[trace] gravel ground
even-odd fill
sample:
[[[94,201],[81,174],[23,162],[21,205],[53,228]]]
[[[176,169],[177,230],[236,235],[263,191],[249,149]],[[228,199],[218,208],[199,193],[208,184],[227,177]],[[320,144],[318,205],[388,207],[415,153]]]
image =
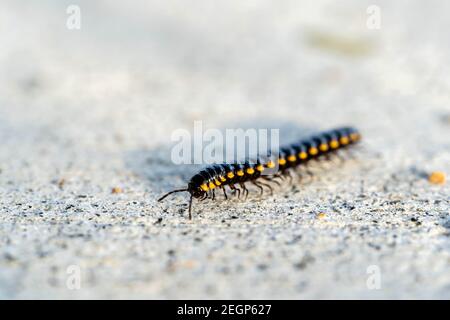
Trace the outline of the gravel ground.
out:
[[[331,298],[450,298],[450,251],[449,184],[431,185],[426,176],[435,170],[450,174],[450,82],[449,3],[438,1],[351,1],[277,2],[206,1],[134,2],[125,6],[121,1],[43,1],[31,3],[4,0],[0,6],[0,140],[0,299],[41,298],[163,298],[269,298]],[[259,199],[254,194],[246,201],[196,202],[194,220],[186,218],[186,195],[179,194],[160,204],[155,199],[164,192],[184,185],[198,166],[174,164],[171,160],[171,134],[178,128],[192,130],[194,120],[202,120],[204,128],[279,128],[282,141],[290,142],[308,132],[346,124],[357,126],[363,134],[363,147],[341,167],[317,168],[315,181],[278,188],[276,194]],[[78,4],[81,10],[81,30],[71,30],[66,27],[67,5]],[[367,28],[367,8],[374,3],[380,10],[380,29]]]

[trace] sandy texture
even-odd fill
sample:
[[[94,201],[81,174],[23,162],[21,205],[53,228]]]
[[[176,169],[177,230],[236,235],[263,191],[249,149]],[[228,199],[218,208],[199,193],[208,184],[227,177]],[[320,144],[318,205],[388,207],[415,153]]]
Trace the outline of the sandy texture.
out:
[[[66,29],[66,2],[44,1],[32,3],[4,0],[0,6],[0,247],[0,298],[441,298],[450,298],[450,254],[449,185],[431,185],[425,175],[436,170],[450,175],[450,45],[448,36],[450,4],[443,1],[377,1],[381,12],[381,29],[366,28],[368,1],[312,1],[252,2],[231,1],[159,2],[137,1],[125,7],[120,1],[78,1],[82,15],[81,30]],[[180,194],[161,204],[155,200],[161,193],[184,185],[197,166],[175,166],[170,159],[171,133],[178,128],[192,129],[194,120],[202,120],[206,128],[280,128],[282,141],[290,142],[308,132],[351,123],[363,132],[365,149],[343,166],[319,170],[314,182],[286,187],[260,200],[255,195],[245,202],[205,202],[195,205],[195,220],[186,220],[186,196]],[[80,289],[71,284],[79,270]],[[379,279],[379,287],[371,285],[374,273]]]

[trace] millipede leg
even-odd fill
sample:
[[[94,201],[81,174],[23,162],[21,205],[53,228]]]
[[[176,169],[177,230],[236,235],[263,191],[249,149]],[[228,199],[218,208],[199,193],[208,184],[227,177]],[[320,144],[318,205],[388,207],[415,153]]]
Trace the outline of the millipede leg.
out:
[[[342,167],[343,163],[343,162],[339,157],[338,158],[336,154],[330,154],[328,157],[328,159],[333,165],[334,166],[339,168]]]
[[[281,183],[278,181],[274,180],[274,178],[267,176],[261,178],[267,181],[272,182],[273,182],[279,186],[281,186]]]
[[[303,181],[305,177],[305,175],[310,178],[304,183],[306,184],[311,183],[314,179],[314,174],[304,166],[300,169],[304,169],[302,170],[297,171],[297,173],[300,179]]]
[[[329,169],[331,168],[330,161],[330,156],[328,155],[324,155],[323,157],[318,160],[318,164],[323,168],[328,170]]]
[[[346,159],[339,153],[336,153],[334,154],[336,158],[337,159],[339,160],[341,164],[345,162]]]
[[[189,211],[189,220],[192,220],[192,203],[193,199],[192,194],[189,201],[188,213]]]
[[[240,183],[241,188],[242,186],[243,192],[244,201],[246,200],[249,192],[244,183]]]
[[[347,151],[348,157],[352,160],[357,160],[358,157],[356,152],[354,151],[356,150],[349,150]]]
[[[240,198],[240,189],[234,185],[230,185],[230,189],[234,190],[233,191],[233,195],[236,195],[237,192],[237,197]]]
[[[295,175],[296,175],[300,182],[303,182],[304,177],[300,169],[296,170],[293,171]]]
[[[359,151],[366,151],[368,150],[367,145],[365,145],[357,143],[358,144],[354,144],[353,147],[353,149]]]
[[[225,199],[226,201],[228,198],[227,194],[225,188],[225,187],[222,186],[221,188],[222,188]]]
[[[264,190],[262,186],[257,182],[253,180],[252,179],[251,183],[258,187],[260,190],[260,196],[262,196],[264,192]]]
[[[209,197],[209,193],[207,192],[205,193],[204,193],[203,197],[199,199],[199,201],[203,201],[207,199]]]
[[[213,188],[212,193],[212,200],[215,200],[215,191]]]
[[[277,179],[278,178],[283,182],[286,178],[284,174],[286,171],[283,171],[283,173],[278,173],[274,175],[274,179]]]
[[[258,182],[258,183],[263,186],[267,187],[270,191],[270,194],[272,197],[273,193],[273,189],[271,185],[267,183],[265,183],[261,181]]]
[[[313,180],[314,180],[315,176],[313,172],[311,170],[307,169],[305,171],[309,177]]]
[[[286,176],[288,179],[288,184],[291,185],[292,185],[293,181],[293,177],[292,172],[289,168],[289,170],[286,170]]]

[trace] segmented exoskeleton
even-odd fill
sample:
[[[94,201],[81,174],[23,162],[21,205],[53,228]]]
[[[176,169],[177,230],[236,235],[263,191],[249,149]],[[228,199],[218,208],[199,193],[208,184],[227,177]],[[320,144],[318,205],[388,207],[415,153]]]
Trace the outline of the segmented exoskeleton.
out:
[[[189,182],[187,188],[173,190],[157,200],[161,201],[169,195],[178,192],[190,192],[189,207],[189,218],[192,219],[192,203],[193,197],[202,200],[209,198],[215,200],[215,189],[222,189],[225,198],[228,198],[225,187],[227,186],[240,197],[242,192],[245,199],[249,193],[245,183],[250,183],[256,186],[263,193],[265,186],[273,193],[273,189],[268,182],[272,181],[276,182],[273,178],[286,176],[290,174],[290,169],[304,165],[310,161],[349,146],[357,142],[361,139],[361,135],[355,128],[349,127],[344,127],[320,133],[312,136],[297,143],[292,144],[279,150],[279,156],[277,159],[269,158],[267,159],[257,158],[256,161],[230,164],[216,164],[208,167],[202,170],[193,176]],[[262,174],[268,169],[275,170],[271,175]]]

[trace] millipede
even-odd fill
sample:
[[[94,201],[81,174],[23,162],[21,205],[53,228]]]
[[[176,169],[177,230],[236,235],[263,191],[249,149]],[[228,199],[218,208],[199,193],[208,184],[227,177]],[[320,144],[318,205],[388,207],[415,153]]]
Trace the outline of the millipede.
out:
[[[193,176],[188,183],[186,188],[173,190],[160,197],[157,201],[161,201],[171,194],[179,192],[187,192],[190,194],[189,205],[189,219],[192,219],[192,207],[193,197],[201,201],[208,199],[215,200],[215,189],[222,189],[225,199],[228,199],[226,185],[240,199],[241,193],[246,199],[249,192],[245,183],[249,183],[259,188],[262,196],[265,186],[273,195],[273,190],[270,182],[281,184],[274,179],[288,177],[292,178],[291,174],[294,169],[304,166],[306,167],[311,161],[321,158],[327,158],[331,154],[348,147],[358,142],[361,138],[359,131],[352,127],[342,127],[316,134],[311,136],[296,143],[280,148],[277,158],[269,157],[257,157],[255,161],[248,161],[232,163],[214,164],[203,169]],[[273,170],[269,176],[263,172]]]

